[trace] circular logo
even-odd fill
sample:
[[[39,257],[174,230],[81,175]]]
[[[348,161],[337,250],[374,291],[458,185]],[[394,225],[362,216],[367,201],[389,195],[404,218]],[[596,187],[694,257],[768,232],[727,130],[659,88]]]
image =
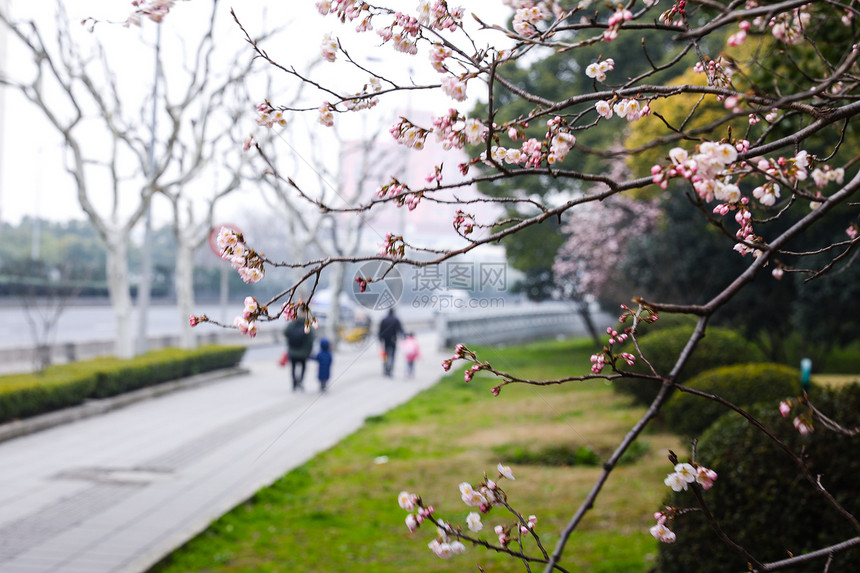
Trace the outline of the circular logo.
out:
[[[352,289],[353,296],[357,303],[368,310],[386,310],[395,306],[399,301],[403,293],[403,279],[398,269],[385,261],[369,261],[362,264],[355,273]]]

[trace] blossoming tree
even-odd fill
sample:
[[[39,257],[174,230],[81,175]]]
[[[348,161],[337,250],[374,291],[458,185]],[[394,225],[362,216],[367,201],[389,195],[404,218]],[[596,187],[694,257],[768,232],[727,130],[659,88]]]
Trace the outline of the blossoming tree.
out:
[[[451,227],[463,240],[462,248],[436,252],[390,232],[376,257],[394,266],[435,264],[569,212],[623,204],[624,196],[664,193],[669,201],[690,201],[725,237],[724,257],[741,257],[746,265],[715,295],[692,304],[637,298],[622,309],[621,326],[609,326],[606,346],[592,357],[591,375],[550,381],[525,379],[497,369],[461,344],[443,367],[464,361],[466,383],[479,371],[498,377],[495,396],[508,384],[553,384],[595,378],[637,377],[662,382],[660,392],[603,466],[603,470],[550,549],[537,534],[538,518],[516,509],[499,483],[515,478],[509,467],[499,464],[498,477],[486,475],[477,487],[464,480],[459,489],[464,503],[474,509],[463,526],[444,519],[421,496],[404,491],[399,498],[410,531],[432,522],[437,535],[428,548],[444,559],[463,552],[471,545],[509,554],[529,570],[564,571],[564,549],[624,453],[657,414],[671,393],[679,390],[717,401],[746,417],[796,461],[810,487],[843,518],[855,535],[841,543],[768,563],[712,520],[716,538],[742,555],[753,571],[777,570],[860,545],[859,522],[806,467],[802,454],[790,449],[756,419],[724,399],[680,385],[676,377],[706,333],[710,320],[753,280],[778,280],[788,273],[802,273],[818,281],[852,261],[858,242],[856,145],[858,33],[856,3],[832,0],[810,3],[805,0],[726,2],[707,0],[636,0],[612,4],[556,0],[506,0],[513,18],[501,24],[442,0],[420,1],[416,10],[355,0],[319,0],[315,6],[332,28],[319,45],[324,60],[365,77],[352,86],[347,75],[309,77],[267,55],[266,46],[247,38],[257,57],[312,89],[318,98],[300,106],[264,95],[273,114],[314,114],[324,128],[406,92],[440,92],[451,102],[427,125],[403,116],[389,130],[395,141],[419,153],[429,137],[470,152],[470,160],[458,166],[466,181],[447,181],[440,167],[428,175],[428,186],[416,189],[395,181],[381,188],[377,198],[349,211],[370,210],[382,202],[409,208],[419,203],[448,202],[440,192],[474,183],[542,177],[570,181],[579,191],[561,200],[517,192],[462,203]],[[670,371],[656,371],[636,343],[639,324],[655,321],[662,312],[695,316],[698,324]],[[314,286],[328,266],[343,259],[332,257],[303,263],[303,276],[264,304],[250,299],[235,325],[252,335],[257,321],[304,316],[309,329],[315,324],[306,301],[294,297],[302,284]],[[591,85],[552,99],[532,92],[512,79],[519,66],[553,55],[567,57]],[[664,482],[675,492],[687,492],[707,516],[707,490],[719,486],[718,475],[694,454],[691,460],[671,459],[673,469]],[[247,280],[261,280],[268,265],[284,264],[262,257],[238,235],[225,229],[219,239],[223,253]],[[424,76],[405,72],[412,66],[382,65],[352,47],[361,35],[374,37],[377,53],[393,52],[429,69]],[[637,121],[651,125],[648,139],[634,144],[590,147],[588,134],[609,124],[620,144]],[[804,399],[782,406],[787,413],[800,406],[796,428],[805,433],[817,423],[833,432],[841,428]],[[669,507],[655,514],[654,537],[666,543],[677,541],[670,525],[687,511]],[[634,171],[631,176],[613,176],[586,157],[624,160]],[[482,520],[491,511],[508,512],[491,537],[481,536]],[[490,219],[487,205],[519,206],[522,216]],[[485,101],[481,114],[470,114],[463,106],[471,94]],[[803,240],[811,229],[824,229],[826,244],[810,245]],[[832,227],[831,213],[850,212],[849,226]],[[630,208],[626,229],[638,229],[644,215]],[[527,110],[512,117],[504,112],[512,100]],[[650,366],[636,375],[628,368],[638,361]],[[621,353],[619,343],[633,341],[633,348]],[[635,171],[647,157],[645,172]],[[582,218],[584,226],[602,224]],[[479,8],[498,13],[496,5]]]

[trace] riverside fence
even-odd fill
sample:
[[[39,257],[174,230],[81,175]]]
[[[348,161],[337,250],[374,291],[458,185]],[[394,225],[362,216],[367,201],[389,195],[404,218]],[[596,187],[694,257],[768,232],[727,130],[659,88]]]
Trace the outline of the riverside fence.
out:
[[[440,345],[444,348],[451,347],[458,343],[483,345],[521,342],[555,336],[584,336],[589,334],[584,320],[573,304],[554,303],[526,304],[494,309],[440,314],[437,318],[437,327]],[[617,317],[601,311],[596,311],[591,314],[595,326],[600,330],[617,321]]]
[[[429,313],[403,317],[404,326],[409,330],[424,332],[436,329],[440,348],[451,349],[458,343],[470,345],[515,343],[556,336],[587,336],[588,331],[582,318],[573,304],[553,303],[507,305],[499,308],[475,309],[451,309],[433,316]],[[252,346],[283,345],[282,324],[276,323],[268,328],[261,328],[254,340],[228,329],[214,329],[197,334],[198,344],[242,344]],[[65,363],[113,354],[114,340],[85,340],[52,344],[47,350],[50,354],[52,363]],[[0,373],[31,371],[35,363],[37,349],[31,346],[0,348]],[[152,350],[179,345],[179,335],[167,334],[149,337],[148,349]],[[592,315],[595,326],[601,331],[616,321],[618,317],[596,310]],[[372,344],[376,338],[376,325],[366,341]]]

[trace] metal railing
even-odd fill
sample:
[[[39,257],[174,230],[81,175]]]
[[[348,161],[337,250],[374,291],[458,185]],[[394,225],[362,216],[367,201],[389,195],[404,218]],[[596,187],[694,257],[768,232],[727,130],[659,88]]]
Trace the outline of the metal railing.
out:
[[[480,345],[522,342],[556,336],[580,336],[589,335],[584,321],[574,305],[560,302],[518,305],[498,309],[438,314],[437,323],[440,343],[445,349],[458,343]],[[618,319],[603,312],[594,312],[591,317],[598,328]]]

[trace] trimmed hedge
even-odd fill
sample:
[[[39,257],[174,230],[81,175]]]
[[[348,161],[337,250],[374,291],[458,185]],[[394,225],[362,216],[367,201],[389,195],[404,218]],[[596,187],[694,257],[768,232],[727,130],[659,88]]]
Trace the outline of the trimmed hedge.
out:
[[[767,437],[741,417],[731,412],[718,420],[704,434],[698,444],[698,462],[717,471],[719,476],[712,489],[702,493],[708,508],[723,530],[762,562],[779,560],[856,537],[857,531],[814,490],[793,461]],[[749,411],[793,451],[805,456],[812,476],[821,476],[822,483],[844,508],[856,516],[860,513],[860,462],[857,439],[816,427],[812,434],[802,435],[793,428],[791,417],[783,418],[778,411],[778,402],[752,406]],[[720,541],[700,512],[694,511],[677,518],[669,527],[678,535],[674,545],[660,544],[656,570],[662,573],[717,573],[747,570],[745,559]],[[860,426],[860,384],[851,384],[838,389],[814,387],[811,393],[814,404],[824,413],[848,428]],[[835,556],[828,570],[841,573],[860,571],[860,547]],[[664,504],[680,508],[696,506],[695,497],[689,492],[669,493]],[[822,573],[827,556],[802,566],[791,568],[792,572]]]
[[[0,423],[36,415],[80,404],[86,400],[104,398],[204,372],[235,366],[240,362],[246,348],[242,346],[207,346],[193,350],[167,349],[155,351],[127,360],[104,358],[48,367],[43,373],[19,374],[0,376]]]
[[[700,341],[678,377],[678,381],[687,380],[700,373],[717,367],[741,363],[757,362],[763,359],[759,350],[751,346],[746,339],[731,329],[713,327],[707,329],[705,337]],[[668,375],[695,329],[687,326],[679,326],[653,332],[640,338],[640,346],[646,358],[661,375]],[[660,381],[626,378],[614,380],[614,387],[620,392],[630,394],[636,403],[647,405],[654,399],[660,389]],[[630,370],[641,373],[650,373],[647,367],[640,359]],[[626,352],[633,352],[631,344],[627,344]]]
[[[775,403],[784,398],[799,395],[801,391],[800,383],[801,375],[799,370],[783,365],[772,363],[757,363],[726,366],[706,371],[689,380],[685,385],[697,390],[717,395],[744,409],[754,404],[765,402]],[[727,412],[726,408],[719,403],[683,392],[676,392],[669,400],[661,411],[661,415],[667,424],[669,430],[683,436],[698,436],[723,414]]]

